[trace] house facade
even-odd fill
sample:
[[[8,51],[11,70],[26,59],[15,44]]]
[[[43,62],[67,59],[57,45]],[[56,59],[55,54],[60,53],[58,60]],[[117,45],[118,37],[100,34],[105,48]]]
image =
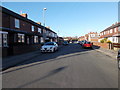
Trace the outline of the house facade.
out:
[[[120,23],[116,23],[111,26],[107,28],[101,32],[100,31],[100,36],[99,41],[100,43],[100,40],[104,39],[105,38],[106,38],[113,43],[119,43],[120,41],[119,42],[120,36]]]
[[[83,36],[79,37],[79,41],[86,40],[87,41],[94,42],[98,42],[99,34],[96,32],[91,32],[87,34],[84,35],[86,36]]]
[[[92,32],[88,33],[88,41],[93,42],[98,42],[99,36],[100,35],[96,32]]]
[[[22,14],[20,15],[12,11],[7,9],[8,8],[0,7],[0,16],[2,16],[2,24],[0,26],[1,31],[0,32],[0,47],[2,50],[2,56],[6,56],[19,54],[31,51],[40,49],[42,43],[49,41],[53,41],[57,42],[57,33],[56,33],[49,28],[47,27],[42,26],[41,23],[37,23],[29,19],[28,20],[28,15],[26,14]]]
[[[85,40],[85,36],[80,36],[78,39],[78,41],[80,41]]]

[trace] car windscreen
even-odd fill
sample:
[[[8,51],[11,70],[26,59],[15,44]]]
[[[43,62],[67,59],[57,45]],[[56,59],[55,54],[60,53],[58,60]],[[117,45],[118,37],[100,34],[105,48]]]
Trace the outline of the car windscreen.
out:
[[[85,42],[85,44],[92,44],[89,42]]]
[[[46,43],[43,45],[54,45],[54,43],[50,42]]]
[[[69,43],[66,41],[64,41],[64,43]]]

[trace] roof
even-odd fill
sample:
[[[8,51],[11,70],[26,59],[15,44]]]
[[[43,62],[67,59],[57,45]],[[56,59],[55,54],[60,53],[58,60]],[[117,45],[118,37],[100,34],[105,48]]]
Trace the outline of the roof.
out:
[[[10,15],[15,17],[16,18],[17,18],[30,23],[41,28],[44,28],[44,26],[41,25],[36,23],[36,22],[33,21],[18,14],[12,11],[7,9],[7,8],[0,6],[0,12],[2,12]],[[54,33],[56,33],[50,29],[49,29],[45,27],[46,30],[48,30]]]
[[[120,22],[116,24],[111,26],[100,32],[100,33],[106,31],[117,27],[120,26]]]

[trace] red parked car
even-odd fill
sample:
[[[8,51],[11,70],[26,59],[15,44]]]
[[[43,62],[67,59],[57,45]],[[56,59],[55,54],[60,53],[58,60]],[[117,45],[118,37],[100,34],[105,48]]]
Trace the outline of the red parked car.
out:
[[[90,42],[86,42],[82,45],[83,47],[84,48],[92,48],[93,44]]]

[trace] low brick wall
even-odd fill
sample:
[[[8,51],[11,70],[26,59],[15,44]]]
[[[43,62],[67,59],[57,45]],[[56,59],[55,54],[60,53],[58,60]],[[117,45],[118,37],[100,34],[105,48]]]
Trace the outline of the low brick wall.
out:
[[[4,48],[0,47],[0,52],[2,56],[3,57],[9,56],[8,55],[8,48],[6,47]]]
[[[95,42],[92,44],[100,47],[103,48],[110,49],[110,47],[109,43],[105,43]]]
[[[13,55],[22,54],[23,53],[30,52],[35,50],[39,50],[41,46],[40,44],[36,44],[32,45],[24,45],[14,46],[13,49]]]

